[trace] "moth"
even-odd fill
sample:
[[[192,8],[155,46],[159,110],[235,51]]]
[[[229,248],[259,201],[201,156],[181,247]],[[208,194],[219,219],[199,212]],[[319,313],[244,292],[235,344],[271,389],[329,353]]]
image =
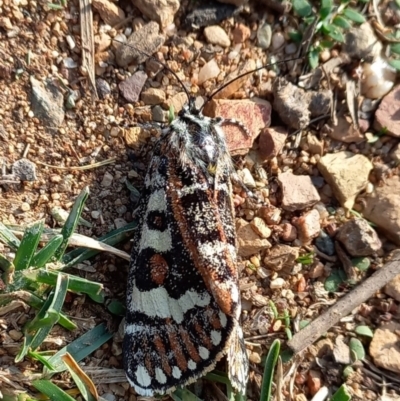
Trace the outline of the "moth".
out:
[[[231,177],[234,170],[221,126],[222,120],[206,117],[196,108],[192,100],[162,134],[154,149],[138,208],[139,225],[134,236],[127,292],[127,308],[124,345],[125,370],[129,381],[139,395],[149,396],[171,392],[177,387],[191,383],[209,372],[224,355],[228,356],[229,377],[236,390],[244,394],[247,380],[248,361],[239,320],[241,310],[238,277]]]
[[[204,116],[182,84],[189,101],[169,127],[164,130],[154,148],[137,211],[138,225],[134,235],[127,289],[127,308],[123,346],[124,366],[128,381],[138,394],[145,396],[170,393],[178,387],[188,385],[212,370],[223,356],[227,357],[229,379],[236,391],[245,394],[248,377],[248,358],[239,321],[241,310],[237,263],[234,212],[231,180],[235,173],[222,127],[223,119]],[[179,78],[170,70],[179,82]]]

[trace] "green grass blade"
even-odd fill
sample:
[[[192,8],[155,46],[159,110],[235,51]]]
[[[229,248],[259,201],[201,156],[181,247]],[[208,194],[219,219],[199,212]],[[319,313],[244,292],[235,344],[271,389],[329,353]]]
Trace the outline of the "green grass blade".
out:
[[[45,301],[39,297],[32,293],[28,291],[24,291],[20,290],[21,291],[16,291],[11,293],[5,294],[0,294],[0,306],[8,303],[16,299],[21,299],[31,307],[35,309],[41,309]],[[58,324],[71,331],[77,328],[76,324],[67,317],[64,313],[60,312],[60,318]]]
[[[73,233],[77,225],[84,206],[85,201],[89,195],[89,188],[85,187],[78,196],[74,203],[70,213],[61,231],[63,238],[63,242],[58,248],[54,255],[56,260],[60,260],[64,254],[67,247],[69,238]]]
[[[54,368],[53,367],[48,361],[48,358],[45,357],[38,352],[30,351],[28,351],[27,355],[31,358],[39,361],[50,370]]]
[[[44,247],[33,256],[31,262],[31,266],[38,268],[43,267],[53,256],[63,241],[63,237],[60,233],[51,239]]]
[[[13,263],[7,259],[4,255],[0,254],[0,268],[3,272],[2,276],[1,277],[3,281],[6,286],[5,290],[7,293],[8,289],[7,286],[12,282],[15,270],[15,267]]]
[[[58,373],[67,369],[61,358],[64,355],[68,352],[77,362],[81,361],[113,337],[113,333],[109,332],[104,324],[100,324],[74,341],[63,348],[50,358],[49,361],[55,369],[51,371],[44,369],[44,373]]]
[[[66,353],[62,358],[71,376],[78,388],[83,398],[87,401],[96,401],[99,397],[97,392],[96,387],[89,377],[85,373],[80,367],[76,361],[74,360],[70,354]]]
[[[335,393],[331,398],[330,401],[350,401],[351,399],[351,395],[345,384],[343,384]]]
[[[12,231],[7,228],[4,224],[0,222],[0,241],[2,242],[11,248],[11,249],[16,250],[18,249],[20,245],[20,241],[12,232]]]
[[[50,400],[55,401],[75,401],[72,397],[62,390],[57,386],[48,380],[36,380],[32,382],[32,384],[35,388],[43,394],[47,396]]]
[[[280,342],[277,338],[272,344],[267,356],[265,364],[263,377],[261,391],[260,401],[270,401],[273,380],[275,367],[279,356],[280,348]]]
[[[69,278],[68,290],[79,293],[84,293],[89,295],[95,301],[100,303],[104,302],[103,286],[102,284],[93,282],[83,278],[77,276],[66,274],[63,274]],[[43,269],[38,269],[36,270],[31,270],[24,272],[25,277],[33,281],[47,284],[51,285],[55,285],[60,272],[50,271]]]
[[[13,262],[16,269],[18,271],[24,270],[30,267],[31,260],[37,248],[44,226],[44,221],[40,220],[32,225],[26,229],[23,237],[17,251]]]
[[[24,331],[25,336],[23,345],[15,360],[17,362],[21,360],[27,354],[28,350],[33,351],[40,346],[51,330],[54,325],[58,322],[62,306],[64,302],[68,286],[68,276],[61,274],[58,277],[55,289],[49,296],[41,309],[32,321],[25,326]]]
[[[71,267],[88,259],[96,255],[100,252],[99,250],[82,248],[76,248],[63,256],[62,261],[65,269]],[[134,221],[121,228],[114,230],[98,239],[102,242],[109,245],[114,245],[118,243],[126,240],[130,237],[137,226],[137,222]]]

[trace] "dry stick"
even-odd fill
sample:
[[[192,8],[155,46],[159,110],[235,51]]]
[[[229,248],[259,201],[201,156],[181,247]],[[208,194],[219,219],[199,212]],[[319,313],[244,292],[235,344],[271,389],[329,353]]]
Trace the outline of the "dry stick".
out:
[[[95,81],[95,66],[94,53],[95,51],[93,31],[93,17],[92,10],[91,1],[87,0],[79,0],[80,14],[81,38],[82,63],[82,67],[86,68],[88,80],[92,95],[97,99],[98,97]]]
[[[373,295],[377,291],[389,282],[396,276],[400,274],[400,251],[396,250],[393,254],[392,260],[386,264],[371,276],[339,300],[331,307],[320,316],[303,329],[293,336],[293,338],[287,343],[291,350],[296,354],[310,346],[324,334],[342,318],[347,315],[354,309]]]

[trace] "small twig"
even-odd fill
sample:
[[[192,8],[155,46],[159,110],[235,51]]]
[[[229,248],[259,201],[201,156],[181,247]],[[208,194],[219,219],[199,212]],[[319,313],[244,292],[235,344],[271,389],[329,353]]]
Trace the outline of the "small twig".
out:
[[[30,149],[30,145],[29,142],[26,146],[22,155],[22,158],[26,158]]]
[[[248,337],[245,337],[245,340],[246,342],[250,340],[257,340],[264,339],[270,337],[276,336],[281,334],[283,333],[267,333],[269,334],[265,334]]]
[[[312,344],[345,316],[351,313],[354,309],[373,295],[377,291],[389,282],[396,276],[400,274],[400,252],[398,249],[393,255],[392,260],[386,264],[363,282],[336,302],[336,303],[320,316],[299,332],[295,334],[291,340],[289,340],[288,345],[295,354],[300,352]]]
[[[331,256],[326,254],[321,251],[315,246],[313,246],[313,251],[320,257],[328,261],[333,263],[337,261],[337,257],[335,256]]]
[[[109,159],[89,165],[83,166],[69,166],[67,167],[50,165],[39,161],[36,161],[36,163],[47,167],[56,169],[65,170],[87,170],[99,167],[110,164],[116,161],[116,157],[114,157]]]
[[[361,361],[364,365],[368,366],[369,369],[377,374],[381,375],[381,376],[385,377],[389,380],[398,384],[400,384],[400,379],[386,372],[381,370],[378,368],[372,363],[367,359],[365,359]]]

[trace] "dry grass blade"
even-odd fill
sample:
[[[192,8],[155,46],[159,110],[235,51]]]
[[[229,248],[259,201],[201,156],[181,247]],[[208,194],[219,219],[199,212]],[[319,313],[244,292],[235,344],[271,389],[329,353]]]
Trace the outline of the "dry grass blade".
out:
[[[82,51],[82,65],[86,70],[89,83],[92,93],[95,98],[99,98],[98,97],[95,81],[94,39],[93,32],[93,16],[91,2],[88,0],[79,0],[80,12],[81,31]]]
[[[116,161],[116,157],[112,157],[112,158],[102,161],[88,165],[82,166],[70,166],[66,167],[60,166],[50,165],[39,161],[35,161],[36,164],[38,164],[42,165],[46,167],[52,168],[60,170],[68,170],[66,171],[72,170],[76,170],[80,171],[93,169],[99,167],[113,163]]]

